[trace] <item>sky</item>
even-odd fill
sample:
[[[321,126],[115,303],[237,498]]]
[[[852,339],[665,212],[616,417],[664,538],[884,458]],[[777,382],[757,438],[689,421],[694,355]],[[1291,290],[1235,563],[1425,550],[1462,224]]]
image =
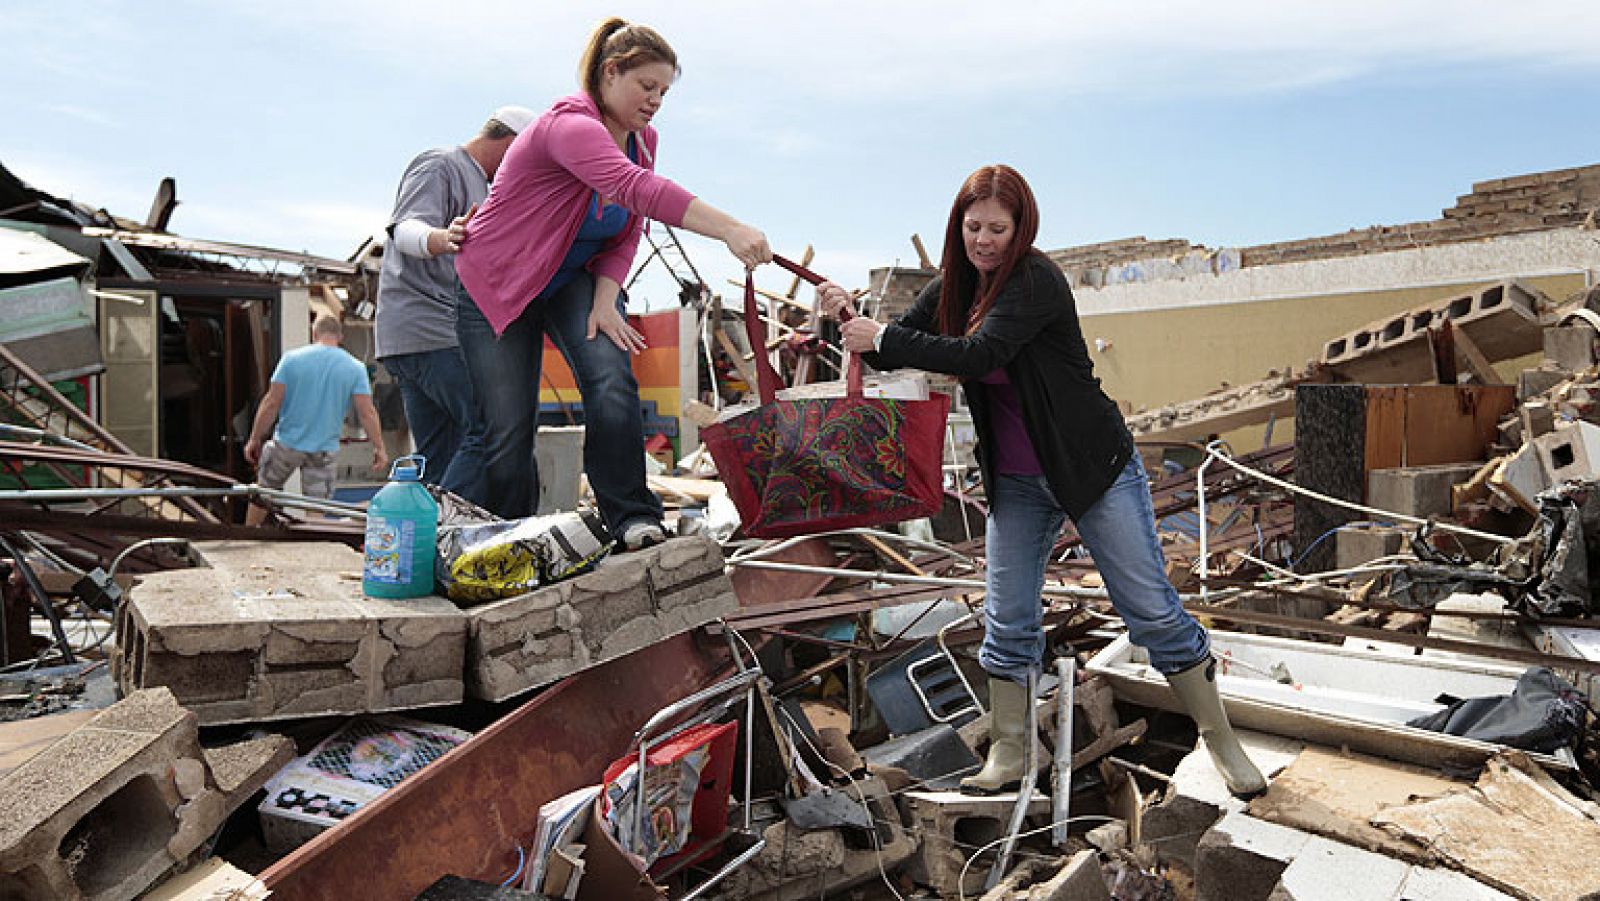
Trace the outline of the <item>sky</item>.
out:
[[[776,251],[795,258],[813,245],[814,269],[850,287],[866,287],[869,268],[915,264],[914,232],[937,258],[952,197],[966,175],[982,164],[1008,162],[1028,177],[1042,208],[1041,249],[1133,237],[1182,238],[1213,247],[1249,245],[1436,218],[1476,181],[1600,162],[1600,9],[1595,0],[1340,0],[1210,0],[1206,3],[1075,0],[1040,2],[678,0],[674,2],[303,0],[8,2],[0,16],[0,162],[32,186],[143,221],[161,178],[174,176],[180,202],[169,227],[182,236],[263,245],[344,259],[386,222],[401,171],[419,150],[465,142],[499,104],[543,108],[576,88],[576,65],[588,32],[607,14],[655,26],[678,51],[682,72],[655,121],[661,135],[657,169],[706,201],[765,231]],[[689,258],[725,297],[741,268],[719,242],[684,234]],[[634,311],[676,303],[671,280],[655,264],[633,293]],[[771,266],[757,273],[758,284],[784,291],[790,278]]]

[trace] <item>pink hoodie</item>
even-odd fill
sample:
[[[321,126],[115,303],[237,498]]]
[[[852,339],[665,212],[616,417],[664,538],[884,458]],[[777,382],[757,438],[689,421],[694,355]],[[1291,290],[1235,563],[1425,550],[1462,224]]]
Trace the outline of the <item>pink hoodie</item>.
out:
[[[468,237],[455,261],[459,278],[497,334],[502,334],[549,283],[573,242],[594,192],[626,207],[632,214],[622,232],[608,241],[587,266],[592,273],[624,283],[636,251],[646,217],[679,226],[694,196],[679,185],[652,172],[658,133],[650,126],[638,135],[643,166],[631,162],[606,129],[595,101],[582,91],[559,101],[513,141],[496,174],[487,199],[468,225]]]

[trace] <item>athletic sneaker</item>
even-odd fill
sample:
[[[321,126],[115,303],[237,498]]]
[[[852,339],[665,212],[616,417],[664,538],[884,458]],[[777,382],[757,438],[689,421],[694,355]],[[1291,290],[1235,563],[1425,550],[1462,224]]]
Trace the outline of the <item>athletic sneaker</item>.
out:
[[[665,541],[667,537],[662,524],[646,520],[636,520],[623,527],[620,543],[623,551],[637,551],[657,545]]]

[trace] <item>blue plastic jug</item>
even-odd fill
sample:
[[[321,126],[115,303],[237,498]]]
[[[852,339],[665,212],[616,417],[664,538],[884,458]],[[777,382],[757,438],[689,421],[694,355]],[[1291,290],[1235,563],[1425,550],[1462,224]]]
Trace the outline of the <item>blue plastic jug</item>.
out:
[[[368,506],[364,546],[363,591],[369,597],[400,599],[420,597],[433,593],[435,548],[439,506],[420,482],[427,462],[420,454],[397,458],[391,467],[388,483],[375,494]]]

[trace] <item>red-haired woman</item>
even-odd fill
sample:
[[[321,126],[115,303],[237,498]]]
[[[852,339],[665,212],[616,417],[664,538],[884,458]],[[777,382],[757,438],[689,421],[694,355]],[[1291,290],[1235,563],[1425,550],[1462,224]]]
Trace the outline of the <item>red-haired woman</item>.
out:
[[[644,337],[627,322],[621,284],[631,267],[646,217],[721,240],[749,268],[772,259],[766,236],[653,172],[658,135],[650,123],[679,72],[676,53],[655,30],[612,17],[593,31],[580,64],[581,91],[562,99],[521,132],[506,153],[482,209],[450,230],[460,241],[457,334],[484,417],[488,508],[507,518],[533,515],[539,478],[533,464],[543,343],[547,334],[570,364],[583,400],[585,426],[584,465],[604,519],[625,550],[663,541],[661,503],[645,483],[642,411],[629,356],[644,350]]]
[[[1049,553],[1068,516],[1090,551],[1117,611],[1199,726],[1214,763],[1234,793],[1248,797],[1265,789],[1265,780],[1240,747],[1218,697],[1208,634],[1184,608],[1165,574],[1146,473],[1120,412],[1095,378],[1069,285],[1060,269],[1032,245],[1038,231],[1039,210],[1026,180],[1010,166],[994,165],[976,170],[963,184],[949,215],[940,275],[929,284],[906,314],[891,325],[858,316],[840,325],[844,344],[879,369],[911,367],[960,377],[979,437],[977,455],[988,499],[985,634],[979,660],[989,675],[991,745],[982,771],[962,781],[963,791],[988,794],[1016,785],[1024,775],[1028,675],[1041,667],[1044,648],[1041,593]],[[830,316],[850,301],[844,289],[827,282],[817,290]]]

